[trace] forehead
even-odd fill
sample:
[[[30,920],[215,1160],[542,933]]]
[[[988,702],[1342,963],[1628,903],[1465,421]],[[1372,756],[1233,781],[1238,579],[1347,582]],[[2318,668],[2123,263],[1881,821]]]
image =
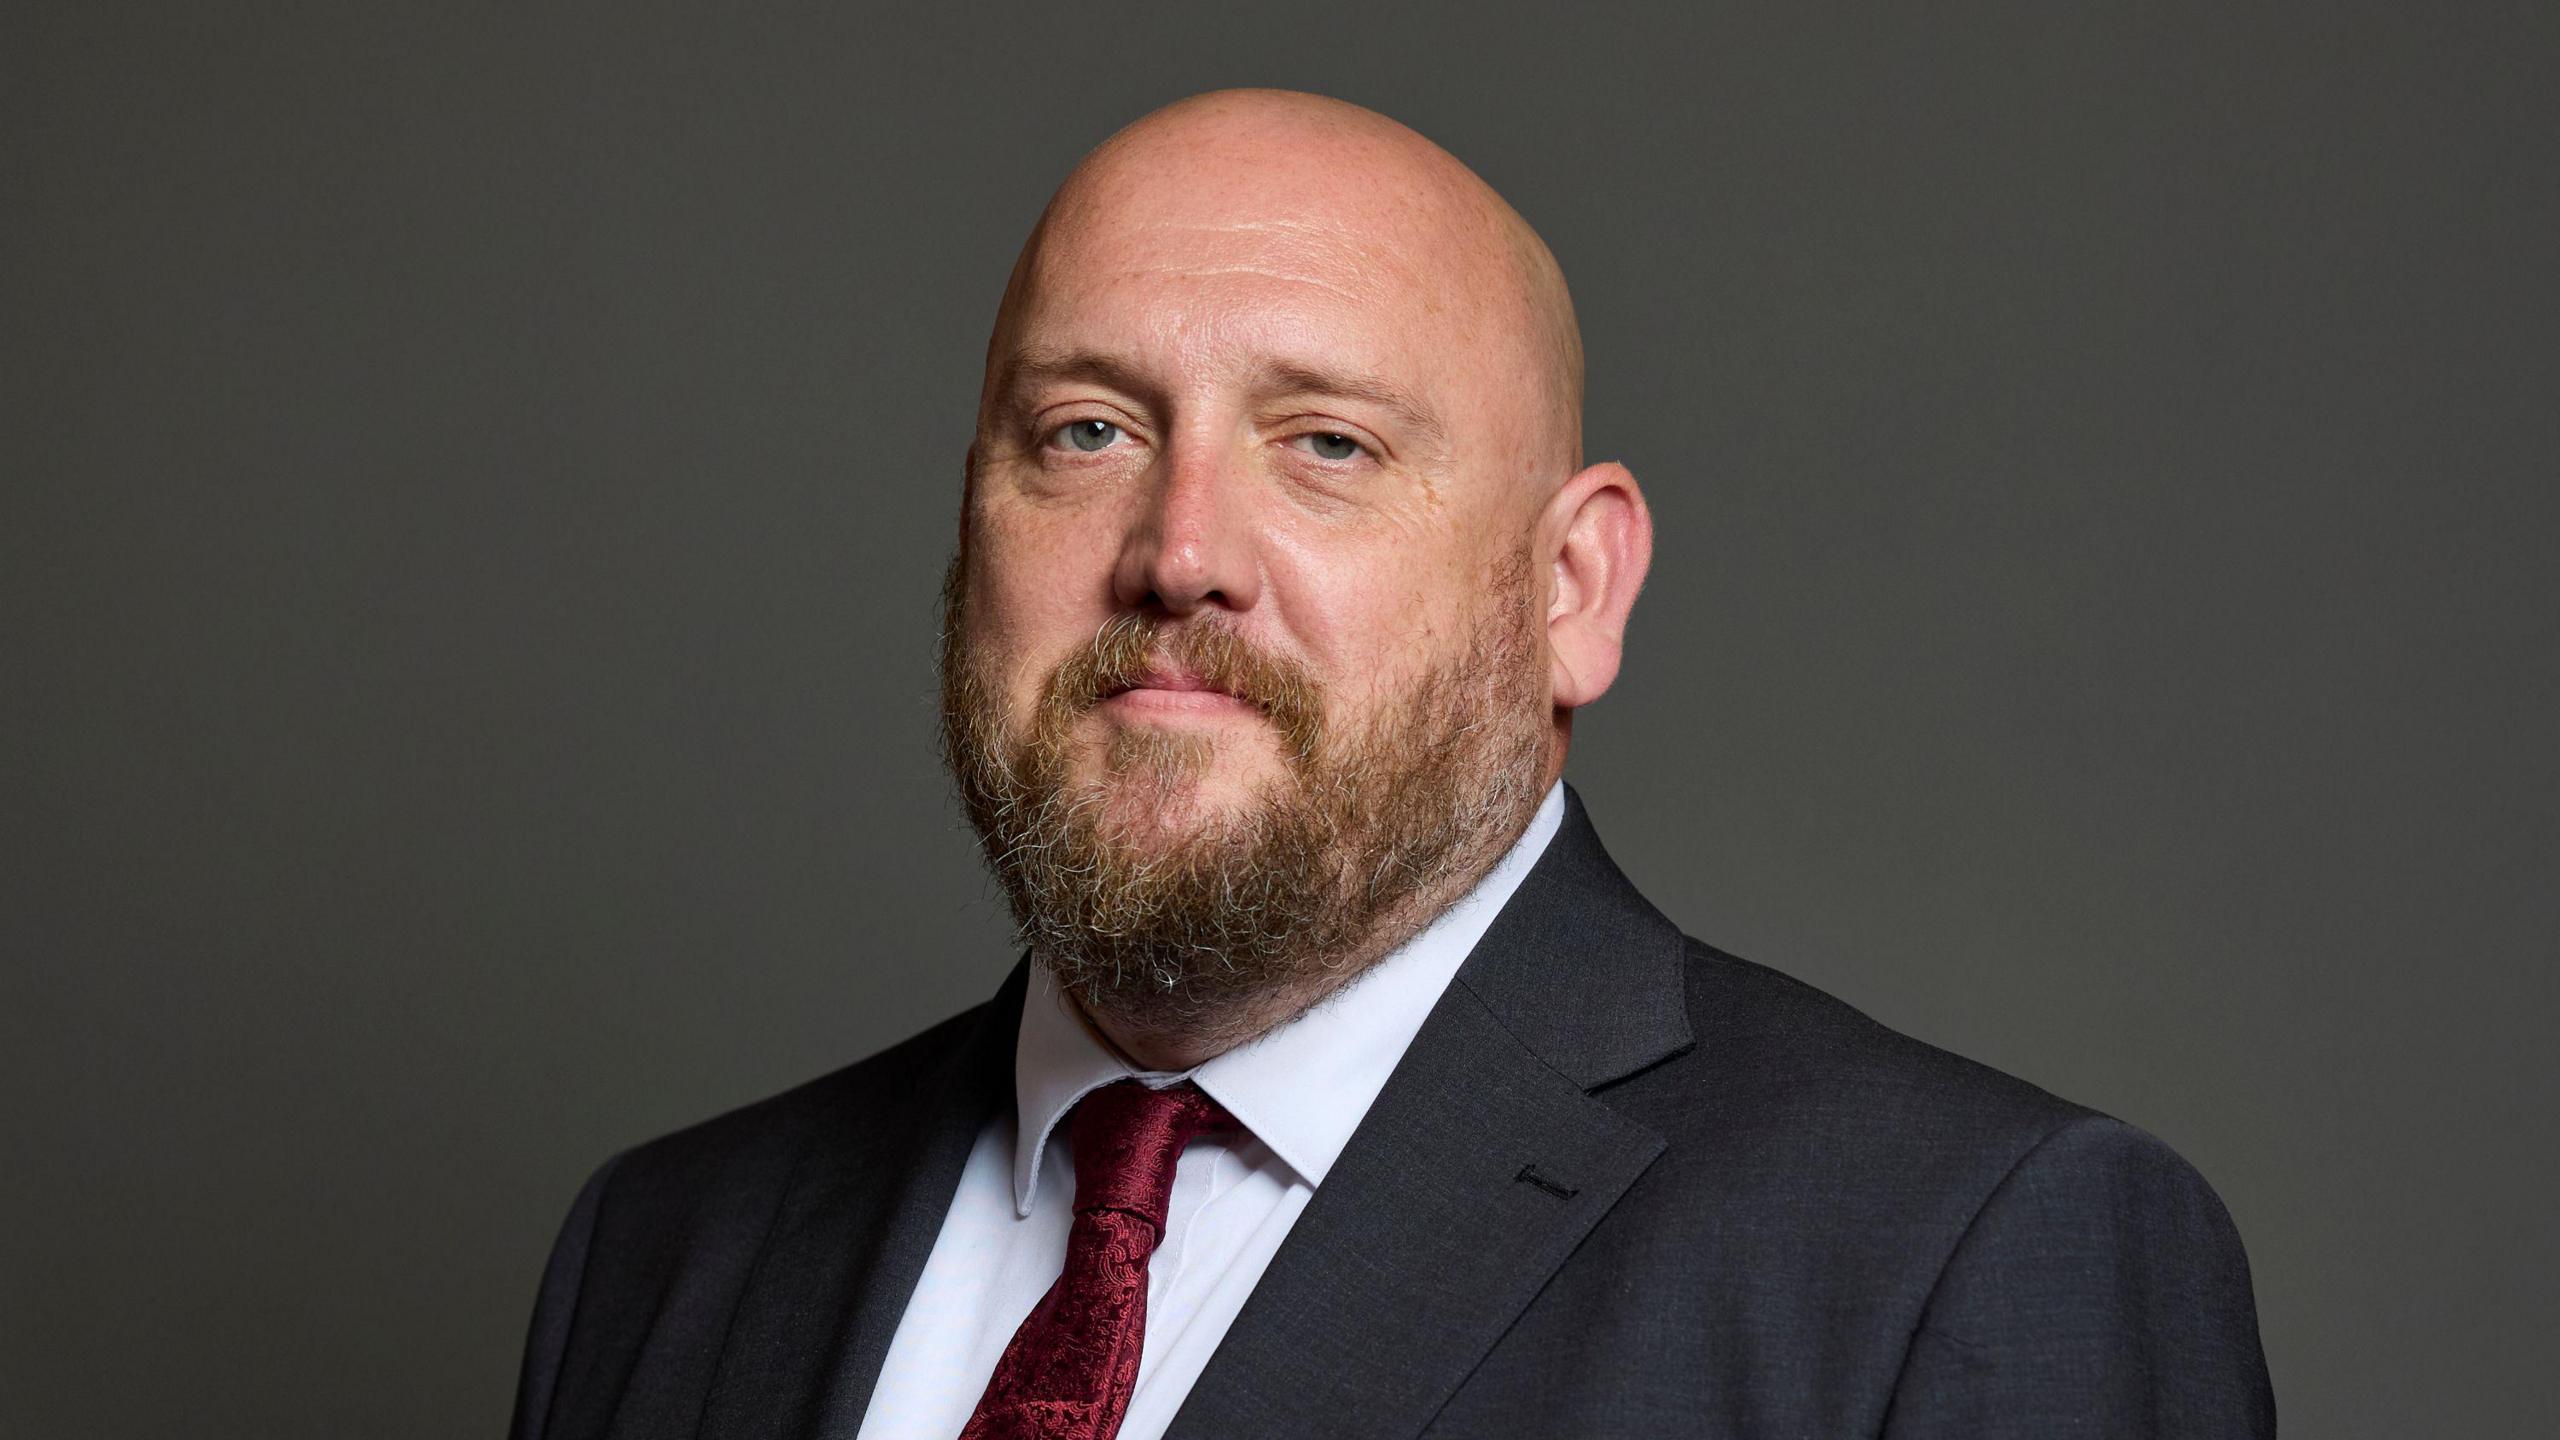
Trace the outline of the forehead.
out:
[[[1328,159],[1227,153],[1211,148],[1147,163],[1115,163],[1071,186],[1048,215],[1022,276],[1008,349],[1047,348],[1071,338],[1189,364],[1275,352],[1307,359],[1346,359],[1444,380],[1463,337],[1483,330],[1510,281],[1497,248],[1473,233],[1446,187],[1340,155]]]

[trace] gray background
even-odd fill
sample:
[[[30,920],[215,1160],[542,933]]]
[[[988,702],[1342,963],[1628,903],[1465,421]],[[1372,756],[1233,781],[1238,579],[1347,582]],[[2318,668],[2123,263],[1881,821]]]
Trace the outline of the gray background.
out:
[[[1621,687],[1585,717],[1571,772],[1626,868],[1688,930],[1834,990],[1890,1023],[2156,1130],[2214,1179],[2250,1244],[2280,1407],[2294,1436],[2545,1435],[2560,1431],[2553,1387],[2556,724],[2554,18],[2548,6],[1494,7],[1055,5],[889,19],[861,8],[17,6],[0,29],[0,585],[5,585],[0,897],[0,1430],[10,1435],[445,1436],[498,1430],[540,1258],[577,1181],[609,1151],[852,1059],[982,996],[1011,957],[931,754],[930,633],[986,323],[1020,235],[1081,149],[1156,102],[1221,83],[1294,84],[1377,105],[1450,145],[1544,229],[1577,287],[1592,357],[1590,435],[1647,483],[1662,541]]]

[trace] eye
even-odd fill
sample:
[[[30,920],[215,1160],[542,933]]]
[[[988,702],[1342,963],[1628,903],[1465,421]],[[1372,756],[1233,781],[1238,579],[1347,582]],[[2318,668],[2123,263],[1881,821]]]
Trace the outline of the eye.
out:
[[[1062,426],[1050,436],[1051,444],[1090,454],[1107,449],[1125,433],[1118,425],[1102,419],[1081,419]]]
[[[1320,459],[1339,462],[1354,459],[1363,454],[1365,449],[1357,440],[1337,432],[1314,432],[1292,438],[1292,443]]]

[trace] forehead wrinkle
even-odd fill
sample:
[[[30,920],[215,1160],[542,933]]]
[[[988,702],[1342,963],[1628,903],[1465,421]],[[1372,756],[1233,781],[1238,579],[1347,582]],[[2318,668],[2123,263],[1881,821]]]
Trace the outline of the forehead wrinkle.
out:
[[[1338,221],[1320,221],[1279,216],[1258,219],[1189,220],[1159,219],[1149,221],[1147,229],[1190,230],[1217,233],[1338,234],[1348,231],[1350,227]]]
[[[1079,268],[1113,266],[1117,278],[1144,276],[1241,276],[1304,284],[1325,290],[1344,300],[1367,308],[1399,286],[1421,289],[1415,264],[1396,247],[1347,224],[1275,217],[1231,222],[1154,221],[1096,226],[1072,238],[1042,269],[1047,280],[1070,276]]]
[[[1252,264],[1203,265],[1168,262],[1164,264],[1135,268],[1122,272],[1123,278],[1156,275],[1204,278],[1228,276],[1250,276],[1286,284],[1301,285],[1328,292],[1347,302],[1357,305],[1373,303],[1378,287],[1372,285],[1365,294],[1317,276]]]
[[[1151,219],[1127,228],[1142,234],[1172,233],[1196,235],[1212,240],[1235,238],[1264,240],[1276,249],[1316,254],[1339,254],[1369,263],[1401,264],[1396,245],[1383,242],[1380,233],[1387,226],[1355,224],[1341,218],[1307,219],[1283,216],[1213,220]],[[1413,236],[1398,236],[1409,243]]]

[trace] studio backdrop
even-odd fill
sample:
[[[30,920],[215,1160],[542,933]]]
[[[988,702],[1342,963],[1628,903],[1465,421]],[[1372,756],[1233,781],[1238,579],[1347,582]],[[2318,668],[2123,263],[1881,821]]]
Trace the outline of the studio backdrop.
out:
[[[2557,1434],[2553,1134],[2560,586],[2555,584],[2554,17],[2529,6],[1351,5],[758,7],[32,5],[0,27],[0,1241],[0,1434],[446,1437],[501,1428],[541,1258],[578,1182],[608,1153],[857,1058],[986,996],[1015,955],[934,756],[933,633],[988,323],[1017,244],[1083,149],[1168,98],[1236,83],[1309,88],[1385,110],[1467,160],[1547,236],[1573,284],[1588,345],[1591,453],[1629,464],[1655,507],[1659,553],[1618,689],[1578,719],[1569,777],[1627,870],[1690,933],[1831,990],[1886,1022],[2157,1132],[2216,1184],[2248,1245],[2285,1430],[2320,1437]]]

